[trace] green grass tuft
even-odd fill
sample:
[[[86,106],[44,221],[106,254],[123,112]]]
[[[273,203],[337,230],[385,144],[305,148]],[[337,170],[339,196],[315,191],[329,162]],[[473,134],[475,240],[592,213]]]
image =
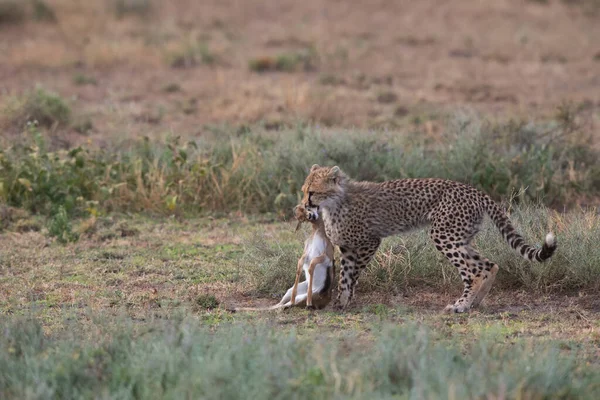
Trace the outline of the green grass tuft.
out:
[[[87,74],[81,73],[77,73],[73,78],[73,82],[77,85],[97,85],[97,81],[94,77],[86,75]]]
[[[267,56],[251,59],[248,64],[250,70],[257,72],[277,71],[284,72],[309,71],[314,69],[318,60],[318,56],[314,48],[308,48],[301,51],[282,53],[275,56]]]
[[[219,303],[215,296],[214,295],[206,294],[202,294],[198,296],[197,296],[195,301],[198,306],[202,309],[210,310],[218,307]]]
[[[93,398],[97,397],[129,399],[190,398],[264,399],[285,398],[380,398],[399,397],[476,399],[503,396],[510,398],[594,398],[600,373],[597,367],[580,368],[577,349],[561,348],[559,343],[543,343],[521,340],[509,345],[485,336],[463,343],[451,338],[444,338],[423,326],[377,326],[372,341],[363,341],[353,335],[337,337],[311,337],[254,324],[224,323],[210,330],[193,321],[154,323],[146,328],[136,329],[124,320],[117,328],[98,324],[98,329],[88,336],[73,331],[47,337],[37,322],[13,317],[5,321],[0,339],[0,366],[3,372],[0,389],[3,398]]]
[[[79,235],[75,232],[73,230],[70,219],[66,212],[64,207],[60,206],[55,215],[51,219],[49,223],[48,230],[50,236],[56,238],[59,243],[64,244],[77,241],[79,239]]]
[[[167,59],[169,65],[174,68],[191,68],[201,64],[208,65],[212,65],[219,61],[216,54],[211,50],[206,42],[190,39],[179,49],[168,54]]]

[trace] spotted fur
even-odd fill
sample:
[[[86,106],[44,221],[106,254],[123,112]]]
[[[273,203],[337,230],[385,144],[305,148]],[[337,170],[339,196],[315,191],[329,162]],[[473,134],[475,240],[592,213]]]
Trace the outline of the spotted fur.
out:
[[[436,247],[458,270],[464,285],[463,295],[453,304],[447,307],[448,311],[463,312],[479,305],[491,287],[499,267],[476,251],[470,243],[478,232],[485,213],[491,218],[509,245],[526,259],[541,262],[551,257],[557,246],[553,233],[548,234],[542,247],[536,248],[526,243],[522,236],[518,234],[501,208],[486,194],[466,184],[442,179],[405,179],[382,182],[357,182],[350,179],[337,167],[321,167],[314,164],[303,186],[304,197],[302,202],[307,209],[316,209],[322,215],[327,235],[334,245],[338,245],[342,254],[337,302],[344,308],[350,303],[361,270],[365,268],[379,247],[382,238],[426,225],[430,226],[429,234]]]

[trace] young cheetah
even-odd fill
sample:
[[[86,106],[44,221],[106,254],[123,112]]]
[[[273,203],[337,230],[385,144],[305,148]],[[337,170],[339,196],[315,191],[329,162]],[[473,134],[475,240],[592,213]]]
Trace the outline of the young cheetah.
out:
[[[337,167],[321,167],[314,164],[302,188],[304,195],[302,203],[308,210],[317,210],[324,221],[327,235],[334,245],[338,245],[342,254],[337,301],[342,308],[347,307],[352,298],[360,271],[366,267],[380,245],[382,238],[425,225],[430,225],[430,236],[438,250],[443,253],[458,270],[464,285],[463,295],[453,304],[446,307],[447,311],[461,313],[478,306],[489,291],[499,268],[496,264],[479,255],[470,243],[479,230],[484,214],[489,215],[510,246],[528,260],[544,261],[552,256],[557,246],[555,236],[549,232],[542,247],[538,249],[526,244],[522,236],[517,233],[505,213],[489,196],[466,184],[442,179],[399,179],[380,183],[368,182],[357,182],[350,179]]]

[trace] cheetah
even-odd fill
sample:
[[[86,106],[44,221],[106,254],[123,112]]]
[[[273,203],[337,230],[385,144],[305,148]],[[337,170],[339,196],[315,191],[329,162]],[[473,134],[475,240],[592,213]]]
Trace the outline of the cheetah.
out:
[[[556,238],[552,233],[548,233],[542,248],[535,248],[525,243],[523,237],[517,233],[503,210],[486,194],[464,183],[435,178],[390,180],[381,183],[352,181],[339,167],[322,167],[314,164],[302,187],[303,195],[302,203],[307,210],[315,210],[324,221],[326,233],[333,244],[339,247],[341,254],[341,264],[336,305],[344,310],[352,300],[359,275],[373,257],[383,238],[424,226],[430,226],[429,235],[438,250],[457,268],[464,286],[463,294],[455,303],[445,307],[447,312],[463,313],[479,305],[490,289],[499,269],[498,265],[479,254],[470,243],[479,230],[485,213],[489,216],[510,246],[527,260],[541,262],[551,257],[557,248]]]
[[[335,273],[334,254],[334,247],[326,235],[323,221],[316,212],[307,210],[299,204],[294,210],[297,221],[296,231],[300,228],[301,224],[307,221],[311,223],[312,232],[305,242],[304,252],[298,261],[295,282],[292,288],[287,291],[279,303],[270,307],[258,308],[238,307],[229,310],[233,312],[242,311],[262,311],[284,309],[294,306],[305,306],[309,309],[322,309],[330,303],[332,295],[332,285]],[[298,282],[303,270],[306,277],[306,281]]]

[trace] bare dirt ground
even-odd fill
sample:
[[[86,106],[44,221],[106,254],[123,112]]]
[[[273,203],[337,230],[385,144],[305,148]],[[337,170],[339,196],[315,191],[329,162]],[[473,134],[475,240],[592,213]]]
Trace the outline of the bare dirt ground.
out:
[[[479,1],[383,1],[353,2],[314,0],[298,1],[212,0],[142,1],[149,8],[117,17],[112,1],[84,2],[68,0],[47,1],[55,10],[56,22],[39,22],[30,18],[21,23],[0,25],[0,103],[40,85],[66,96],[77,115],[88,117],[93,122],[92,137],[100,141],[118,137],[172,133],[195,136],[203,133],[210,124],[238,125],[259,122],[272,126],[306,120],[332,126],[391,127],[402,125],[417,115],[468,106],[492,115],[514,115],[530,118],[552,114],[560,103],[570,101],[597,114],[600,106],[600,9],[595,1],[521,1],[517,0]],[[84,138],[71,132],[73,140]]]

